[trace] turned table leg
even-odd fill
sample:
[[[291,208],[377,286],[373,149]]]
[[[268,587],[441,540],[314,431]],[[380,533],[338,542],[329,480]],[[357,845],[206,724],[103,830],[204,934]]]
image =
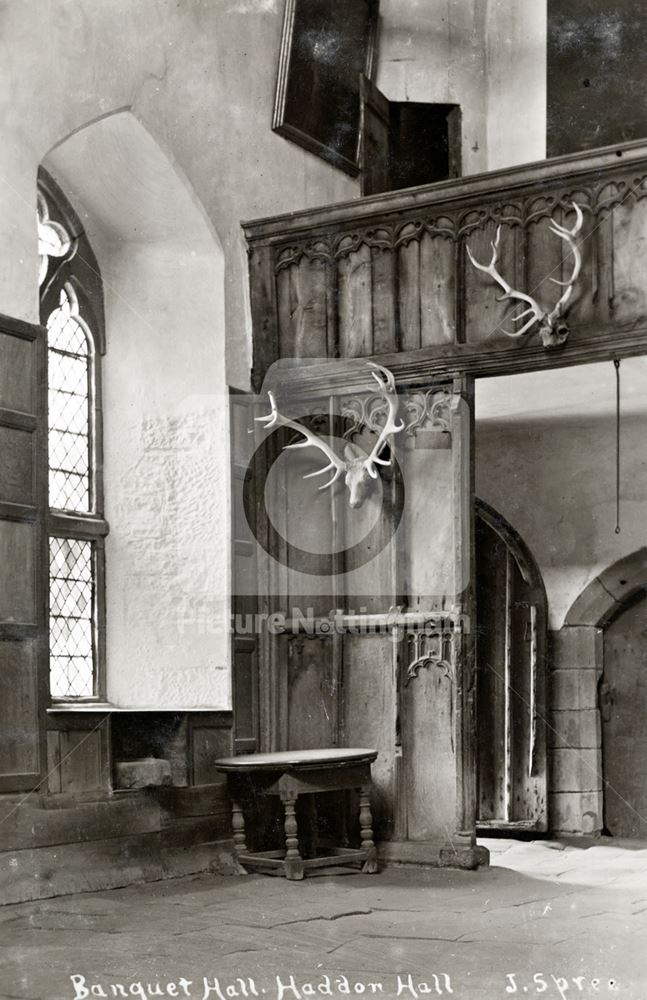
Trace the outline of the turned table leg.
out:
[[[247,853],[247,848],[245,836],[245,824],[243,812],[240,804],[236,801],[232,799],[232,821],[233,837],[236,854],[240,857],[240,855]]]
[[[284,862],[285,877],[290,880],[302,880],[304,876],[303,862],[299,852],[298,827],[295,810],[297,795],[293,793],[281,793],[281,799],[285,813],[285,820],[284,824],[286,851]]]
[[[376,873],[378,869],[376,848],[373,840],[372,817],[370,803],[370,786],[364,786],[360,789],[359,796],[359,805],[360,809],[359,813],[361,836],[361,848],[366,851],[366,859],[362,867],[362,871],[369,874]]]

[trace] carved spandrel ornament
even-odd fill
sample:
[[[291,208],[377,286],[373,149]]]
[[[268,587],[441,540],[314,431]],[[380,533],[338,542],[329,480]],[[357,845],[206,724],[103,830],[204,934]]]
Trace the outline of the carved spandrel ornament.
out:
[[[415,632],[407,636],[407,640],[410,659],[407,666],[405,681],[405,687],[418,676],[420,669],[437,668],[453,685],[455,680],[452,665],[452,634],[440,631],[436,633]]]
[[[407,393],[400,398],[400,413],[404,422],[404,436],[414,438],[418,429],[423,429],[447,433],[451,433],[451,406],[452,394],[447,388],[442,387]],[[377,392],[371,394],[344,398],[340,408],[341,416],[352,422],[344,434],[345,439],[351,440],[365,429],[380,434],[388,417],[388,409],[383,398]]]

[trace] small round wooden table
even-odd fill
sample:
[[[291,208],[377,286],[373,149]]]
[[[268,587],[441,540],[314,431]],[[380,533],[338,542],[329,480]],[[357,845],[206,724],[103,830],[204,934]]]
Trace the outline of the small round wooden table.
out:
[[[370,803],[371,765],[377,756],[377,750],[362,748],[343,748],[248,754],[216,760],[217,769],[227,774],[228,787],[232,805],[232,821],[234,842],[239,862],[246,867],[283,875],[290,880],[303,880],[305,870],[360,863],[364,873],[376,873],[377,857],[373,837]],[[335,847],[323,857],[303,858],[300,853],[295,805],[299,795],[353,789],[359,791],[359,814],[362,843],[359,848]],[[279,796],[284,808],[285,850],[253,852],[247,850],[242,803],[265,795]]]

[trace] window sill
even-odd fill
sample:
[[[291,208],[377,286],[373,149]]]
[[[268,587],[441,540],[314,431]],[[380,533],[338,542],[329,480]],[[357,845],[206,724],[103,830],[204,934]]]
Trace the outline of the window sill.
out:
[[[59,702],[51,705],[47,710],[47,714],[84,713],[138,713],[142,714],[149,713],[211,713],[231,714],[232,709],[217,707],[121,707],[105,702]]]

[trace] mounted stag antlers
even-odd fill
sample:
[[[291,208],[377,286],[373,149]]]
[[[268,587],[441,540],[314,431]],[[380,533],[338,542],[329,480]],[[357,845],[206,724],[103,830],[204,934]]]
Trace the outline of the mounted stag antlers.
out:
[[[367,362],[373,370],[372,374],[386,400],[388,407],[385,423],[369,455],[351,443],[345,446],[343,459],[322,439],[298,422],[282,416],[278,411],[273,393],[268,392],[272,413],[255,419],[263,424],[266,429],[282,426],[290,428],[303,435],[304,440],[287,445],[287,449],[315,447],[322,451],[328,460],[328,465],[302,478],[310,478],[334,469],[333,477],[318,489],[322,490],[330,486],[344,473],[345,483],[349,491],[349,503],[352,508],[359,508],[368,494],[372,480],[378,477],[378,465],[391,465],[391,457],[384,459],[379,457],[390,436],[404,429],[405,423],[397,420],[398,399],[393,375],[389,370],[371,362]]]
[[[575,223],[571,230],[551,219],[551,231],[566,243],[573,256],[573,269],[567,281],[550,278],[554,283],[564,287],[564,291],[556,304],[550,312],[544,311],[532,296],[512,288],[497,270],[497,264],[501,231],[501,225],[497,229],[496,238],[491,244],[493,253],[489,265],[482,265],[476,261],[467,245],[466,249],[471,263],[479,270],[489,275],[504,291],[497,301],[509,299],[518,300],[529,307],[512,318],[513,322],[519,322],[531,313],[531,318],[519,329],[512,331],[502,330],[508,337],[520,337],[535,324],[539,324],[539,332],[544,347],[549,348],[562,345],[568,337],[568,327],[562,316],[567,306],[580,273],[582,261],[581,255],[576,239],[582,227],[583,215],[579,206],[573,201],[573,208],[576,216]]]

